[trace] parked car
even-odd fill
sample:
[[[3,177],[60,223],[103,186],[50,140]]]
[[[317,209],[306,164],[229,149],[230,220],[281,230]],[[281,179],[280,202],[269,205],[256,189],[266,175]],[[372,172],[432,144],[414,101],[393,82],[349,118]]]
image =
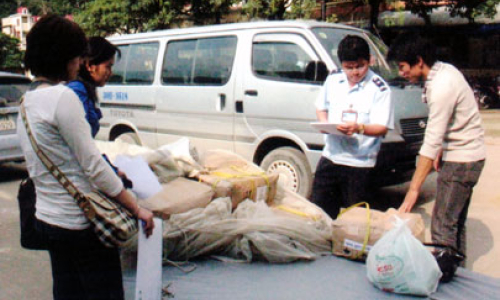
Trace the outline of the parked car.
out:
[[[28,90],[31,80],[25,76],[17,74],[5,72],[0,72],[0,163],[11,161],[22,161],[24,159],[16,132],[16,124],[20,100],[23,94]]]
[[[219,25],[141,33],[108,38],[121,50],[121,59],[117,59],[110,82],[99,91],[103,116],[98,139],[107,140],[121,139],[134,143],[154,147],[173,142],[181,137],[188,137],[199,150],[218,148],[231,150],[254,162],[270,173],[278,173],[284,185],[306,197],[311,191],[314,171],[324,145],[324,136],[310,125],[316,118],[314,102],[327,74],[341,69],[337,54],[338,43],[348,34],[361,36],[369,42],[372,59],[372,68],[389,82],[398,75],[397,68],[384,60],[387,49],[383,42],[366,31],[343,25],[320,22],[290,21],[269,21]],[[392,87],[395,106],[395,129],[386,134],[373,177],[380,185],[408,181],[415,167],[416,156],[422,142],[427,119],[427,106],[421,102],[421,87],[399,84]]]

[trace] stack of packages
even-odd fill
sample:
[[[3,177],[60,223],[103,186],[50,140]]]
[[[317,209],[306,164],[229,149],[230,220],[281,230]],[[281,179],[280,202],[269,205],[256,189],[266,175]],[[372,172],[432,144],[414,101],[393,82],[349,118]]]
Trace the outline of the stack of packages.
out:
[[[141,205],[152,210],[155,215],[163,219],[164,257],[171,260],[187,260],[204,255],[211,255],[244,261],[263,260],[271,262],[288,262],[296,260],[313,260],[319,255],[325,255],[331,252],[331,219],[318,207],[299,195],[286,190],[278,184],[278,175],[269,175],[254,164],[229,151],[219,150],[208,151],[199,155],[190,147],[188,139],[183,139],[175,143],[153,150],[110,143],[99,145],[102,152],[106,150],[112,161],[115,155],[109,153],[114,151],[127,155],[129,151],[144,158],[161,183],[161,191],[150,197],[141,201]]]

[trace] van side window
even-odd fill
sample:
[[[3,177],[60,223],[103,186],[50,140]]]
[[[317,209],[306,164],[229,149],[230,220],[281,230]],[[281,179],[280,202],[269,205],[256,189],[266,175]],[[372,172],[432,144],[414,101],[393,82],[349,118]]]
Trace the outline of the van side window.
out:
[[[177,85],[223,85],[227,83],[231,74],[236,48],[237,37],[230,36],[228,37],[206,38],[202,39],[175,41],[168,42],[164,58],[162,74],[162,81],[164,84]]]
[[[258,77],[262,77],[273,80],[296,81],[301,81],[308,82],[305,75],[306,73],[307,65],[314,60],[297,44],[285,42],[254,42],[252,53],[252,70]]]
[[[130,48],[129,45],[119,45],[118,47],[121,53],[121,55],[119,58],[118,53],[115,57],[115,63],[113,67],[113,73],[111,77],[109,78],[108,83],[121,84],[125,83],[124,82],[125,74],[125,69],[128,56],[128,52]]]
[[[108,82],[112,83],[130,85],[149,85],[153,83],[159,45],[158,43],[143,43],[139,44],[123,45],[118,47],[121,52],[121,58],[117,58],[113,70],[113,75]]]

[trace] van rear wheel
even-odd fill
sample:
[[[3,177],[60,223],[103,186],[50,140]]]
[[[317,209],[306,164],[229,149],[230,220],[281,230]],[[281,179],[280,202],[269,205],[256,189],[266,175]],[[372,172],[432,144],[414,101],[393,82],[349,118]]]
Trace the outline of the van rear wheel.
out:
[[[301,195],[307,198],[311,194],[312,186],[312,172],[306,157],[300,150],[292,147],[282,147],[274,150],[267,154],[262,161],[261,166],[268,174],[279,174],[279,182],[285,187],[300,194]]]
[[[141,143],[139,137],[133,132],[125,132],[116,137],[115,140],[119,140],[126,143],[134,145],[139,145],[140,147]]]

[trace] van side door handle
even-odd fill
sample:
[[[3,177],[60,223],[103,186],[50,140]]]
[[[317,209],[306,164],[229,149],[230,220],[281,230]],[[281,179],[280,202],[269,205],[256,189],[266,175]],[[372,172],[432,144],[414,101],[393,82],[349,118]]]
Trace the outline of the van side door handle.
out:
[[[250,96],[258,96],[258,91],[256,90],[247,90],[243,93],[245,93],[245,95]]]
[[[223,111],[225,109],[226,103],[226,95],[222,93],[218,95],[218,99],[216,103],[216,110],[219,111]]]
[[[243,113],[244,109],[243,108],[243,101],[239,100],[238,100],[236,101],[235,102],[235,109],[236,113]]]

